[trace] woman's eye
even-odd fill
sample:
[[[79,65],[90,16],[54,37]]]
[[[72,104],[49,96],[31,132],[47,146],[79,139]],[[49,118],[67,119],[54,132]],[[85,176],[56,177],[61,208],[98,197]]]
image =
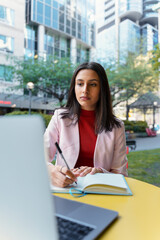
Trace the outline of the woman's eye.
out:
[[[95,87],[96,85],[96,83],[92,83],[91,86]]]
[[[77,83],[78,86],[82,86],[82,83]]]

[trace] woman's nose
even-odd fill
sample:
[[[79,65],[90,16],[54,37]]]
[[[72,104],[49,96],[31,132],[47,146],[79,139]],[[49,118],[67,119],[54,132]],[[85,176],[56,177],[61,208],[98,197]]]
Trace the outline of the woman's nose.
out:
[[[83,90],[84,93],[88,92],[88,85],[84,85]]]

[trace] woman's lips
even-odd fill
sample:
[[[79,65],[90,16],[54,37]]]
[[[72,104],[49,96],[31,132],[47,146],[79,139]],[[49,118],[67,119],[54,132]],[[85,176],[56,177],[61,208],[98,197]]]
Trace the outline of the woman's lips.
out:
[[[89,100],[89,97],[88,97],[83,96],[79,98],[83,101]]]

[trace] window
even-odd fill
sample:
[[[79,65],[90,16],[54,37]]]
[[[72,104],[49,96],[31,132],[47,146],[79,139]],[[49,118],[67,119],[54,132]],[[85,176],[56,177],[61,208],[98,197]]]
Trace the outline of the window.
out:
[[[51,5],[51,0],[45,0],[45,2],[46,4]]]
[[[35,54],[37,54],[37,31],[36,27],[32,27],[26,26],[25,31],[24,48],[25,46],[25,58],[32,57],[34,57]]]
[[[0,65],[0,80],[4,80],[10,82],[14,81],[13,80],[12,67],[3,65]]]
[[[39,2],[37,2],[37,20],[39,23],[43,23],[43,3]]]
[[[45,5],[45,25],[50,26],[51,24],[51,8],[49,6]]]
[[[12,26],[14,26],[14,20],[15,16],[13,15],[15,15],[14,10],[11,9],[0,5],[0,21],[8,24]]]
[[[53,7],[57,9],[58,9],[58,2],[54,0],[53,1]]]
[[[64,13],[60,12],[59,17],[59,19],[60,23],[64,24]]]
[[[54,54],[54,37],[50,35],[46,34],[45,35],[44,41],[45,39],[44,44],[44,49],[45,49],[47,54],[52,55]]]
[[[4,79],[5,77],[4,78],[5,74],[5,67],[2,65],[0,65],[0,79]]]
[[[3,35],[0,35],[0,51],[4,51],[12,53],[14,52],[14,39],[12,37],[8,37]]]
[[[53,9],[53,18],[52,27],[56,29],[58,29],[58,11],[55,9]]]

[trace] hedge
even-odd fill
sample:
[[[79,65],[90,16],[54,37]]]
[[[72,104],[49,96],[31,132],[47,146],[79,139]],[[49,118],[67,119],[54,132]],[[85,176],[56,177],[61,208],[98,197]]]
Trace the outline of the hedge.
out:
[[[146,128],[148,128],[148,125],[146,121],[132,121],[124,120],[125,127],[125,131],[141,132],[146,132]]]
[[[131,121],[125,120],[123,121],[125,126],[125,131],[142,132],[146,132],[146,128],[148,128],[148,125],[146,121]],[[52,115],[49,115],[35,112],[31,112],[31,114],[37,114],[41,116],[44,120],[46,127],[47,127],[51,119]],[[14,111],[12,112],[5,115],[23,115],[28,114],[28,111]]]

